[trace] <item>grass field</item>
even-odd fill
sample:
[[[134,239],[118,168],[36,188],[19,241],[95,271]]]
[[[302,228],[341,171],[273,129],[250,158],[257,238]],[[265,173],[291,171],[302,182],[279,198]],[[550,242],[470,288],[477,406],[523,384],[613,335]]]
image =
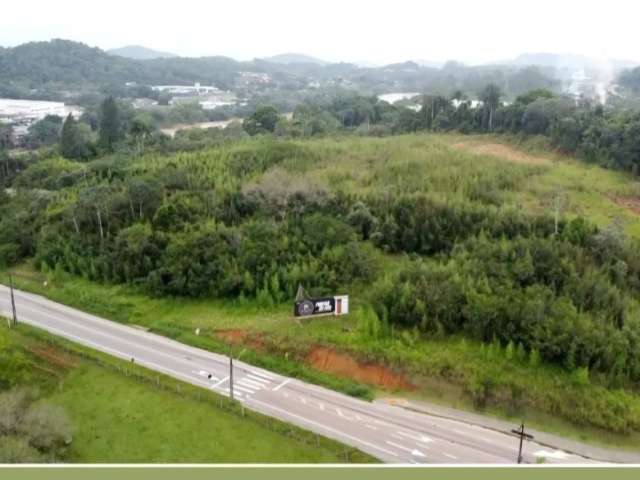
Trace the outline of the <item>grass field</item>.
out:
[[[333,189],[348,192],[387,192],[391,195],[416,191],[425,192],[436,198],[453,201],[468,194],[473,183],[494,191],[501,205],[523,208],[531,212],[550,211],[552,198],[558,194],[562,200],[562,212],[569,217],[584,216],[600,226],[605,226],[616,220],[622,223],[628,234],[640,238],[640,208],[630,200],[640,194],[640,182],[629,174],[592,165],[550,151],[545,143],[535,138],[524,141],[510,137],[485,135],[422,134],[376,139],[332,138],[307,142],[319,157],[318,162],[284,165],[283,169],[328,185]]]
[[[444,339],[422,337],[408,330],[383,339],[370,338],[363,327],[362,295],[368,286],[354,286],[350,291],[353,313],[345,318],[326,317],[312,322],[296,322],[292,317],[290,304],[264,308],[250,301],[171,298],[153,298],[127,285],[102,285],[59,272],[43,274],[25,264],[13,270],[19,286],[110,319],[141,326],[187,343],[216,351],[225,351],[232,341],[246,348],[245,361],[370,399],[378,388],[383,394],[424,398],[463,408],[481,408],[488,413],[526,421],[535,427],[591,442],[637,449],[640,438],[637,433],[625,435],[592,428],[593,418],[600,415],[606,424],[615,424],[620,417],[640,418],[640,395],[626,390],[610,390],[558,367],[531,364],[525,359],[513,358],[502,348],[453,337]],[[583,216],[602,227],[618,221],[629,235],[640,238],[640,219],[632,201],[640,190],[637,180],[628,175],[592,166],[550,152],[536,139],[521,143],[515,138],[429,134],[372,139],[341,137],[298,142],[315,153],[303,161],[287,160],[263,175],[275,175],[284,182],[306,181],[336,191],[360,194],[422,192],[440,200],[455,201],[469,196],[474,185],[481,185],[487,208],[509,207],[534,212],[549,211],[556,196],[564,217]],[[409,258],[380,253],[385,273],[398,268]]]
[[[335,442],[323,440],[319,446],[279,433],[290,429],[280,422],[270,421],[271,429],[257,422],[185,394],[195,388],[183,384],[179,393],[150,386],[107,366],[116,367],[120,364],[130,369],[132,367],[114,359],[101,363],[101,354],[91,354],[94,361],[69,353],[64,349],[42,341],[47,336],[22,325],[16,332],[0,327],[0,340],[22,346],[37,367],[33,368],[34,375],[29,384],[39,386],[43,393],[43,400],[62,407],[68,412],[74,426],[74,439],[64,458],[65,462],[97,463],[344,463],[344,449]],[[370,457],[358,453],[357,459],[371,461]]]

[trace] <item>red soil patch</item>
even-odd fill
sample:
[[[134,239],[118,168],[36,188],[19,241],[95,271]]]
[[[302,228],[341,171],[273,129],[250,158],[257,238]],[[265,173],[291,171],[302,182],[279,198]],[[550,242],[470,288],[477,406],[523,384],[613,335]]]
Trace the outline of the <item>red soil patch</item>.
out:
[[[348,378],[367,384],[392,390],[399,389],[404,389],[411,390],[416,388],[402,376],[381,365],[370,363],[363,364],[358,362],[350,356],[325,347],[316,347],[311,350],[306,359],[306,363],[324,372],[329,373]]]
[[[248,336],[248,332],[246,330],[238,329],[232,329],[228,330],[219,330],[215,331],[215,335],[229,343],[236,344],[240,344],[244,343]]]
[[[30,353],[52,365],[66,369],[74,368],[78,363],[78,359],[51,346],[37,345],[29,348]]]
[[[627,209],[640,216],[640,198],[636,197],[628,196],[622,196],[610,195],[609,199],[619,206]]]
[[[219,330],[215,331],[215,335],[223,340],[227,343],[234,345],[246,345],[256,350],[261,351],[267,350],[263,338],[259,335],[251,335],[247,330],[239,329],[230,329],[228,330]]]

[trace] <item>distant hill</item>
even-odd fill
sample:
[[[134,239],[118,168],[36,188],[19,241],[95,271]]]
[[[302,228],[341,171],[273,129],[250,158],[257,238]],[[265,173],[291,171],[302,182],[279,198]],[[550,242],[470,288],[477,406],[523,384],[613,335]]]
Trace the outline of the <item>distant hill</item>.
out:
[[[135,45],[130,45],[119,48],[107,50],[108,54],[122,57],[137,60],[147,60],[163,58],[174,58],[179,56],[171,53],[158,51],[143,46]]]
[[[57,39],[45,42],[32,42],[9,48],[0,48],[0,97],[17,98],[62,99],[90,92],[100,92],[106,89],[113,91],[123,88],[126,82],[135,82],[144,85],[179,84],[187,85],[197,82],[224,86],[232,83],[238,71],[243,69],[242,64],[232,59],[224,57],[183,58],[179,57],[149,59],[142,61],[109,54],[98,48],[93,48],[78,42]]]
[[[638,64],[630,61],[615,59],[599,59],[582,55],[572,54],[536,53],[526,53],[520,55],[514,59],[505,63],[521,66],[527,66],[532,65],[550,67],[567,70],[600,69],[604,66],[609,66],[615,69],[629,68]]]
[[[262,60],[273,63],[284,64],[305,64],[326,65],[331,63],[311,56],[297,53],[285,53],[269,57],[263,58]]]

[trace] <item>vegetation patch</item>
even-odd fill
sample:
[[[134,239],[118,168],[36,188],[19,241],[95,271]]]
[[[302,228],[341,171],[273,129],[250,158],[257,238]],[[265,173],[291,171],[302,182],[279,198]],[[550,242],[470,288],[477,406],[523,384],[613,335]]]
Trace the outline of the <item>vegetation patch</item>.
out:
[[[472,153],[476,155],[487,155],[510,161],[514,163],[519,163],[527,165],[549,165],[552,163],[550,159],[542,156],[534,156],[523,152],[501,143],[489,142],[479,142],[461,142],[453,144],[452,146]]]

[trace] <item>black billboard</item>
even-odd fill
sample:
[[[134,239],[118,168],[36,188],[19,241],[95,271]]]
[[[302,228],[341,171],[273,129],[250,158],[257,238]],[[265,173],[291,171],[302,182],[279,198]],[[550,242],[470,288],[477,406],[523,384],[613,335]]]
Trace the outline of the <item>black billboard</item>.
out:
[[[294,316],[298,317],[332,314],[335,312],[335,298],[331,297],[326,298],[308,299],[295,302],[294,312]]]

